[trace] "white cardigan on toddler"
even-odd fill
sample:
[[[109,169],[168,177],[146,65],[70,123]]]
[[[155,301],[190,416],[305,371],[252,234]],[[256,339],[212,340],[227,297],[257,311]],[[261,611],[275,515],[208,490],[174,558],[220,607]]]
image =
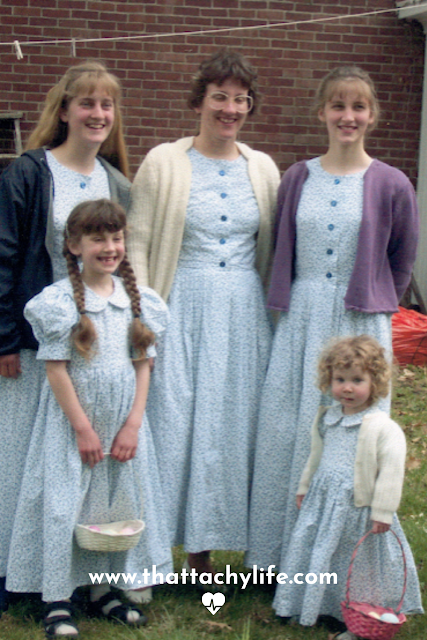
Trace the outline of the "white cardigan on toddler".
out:
[[[404,477],[406,450],[406,439],[401,427],[384,412],[380,410],[367,414],[363,417],[358,437],[354,471],[354,502],[356,507],[371,506],[371,520],[391,524],[393,515],[397,510],[400,502]],[[320,420],[329,407],[321,407],[318,412],[312,428],[311,452],[303,472],[297,492],[297,495],[306,495],[312,478],[319,465],[323,449],[323,440],[318,429]]]

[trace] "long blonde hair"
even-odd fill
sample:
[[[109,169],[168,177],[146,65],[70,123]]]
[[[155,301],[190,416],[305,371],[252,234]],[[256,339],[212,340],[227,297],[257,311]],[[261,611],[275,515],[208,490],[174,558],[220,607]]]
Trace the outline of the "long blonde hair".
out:
[[[69,277],[73,288],[75,302],[81,318],[73,330],[72,339],[79,354],[88,359],[94,354],[93,345],[97,336],[94,324],[86,314],[85,303],[85,290],[77,258],[69,249],[69,245],[78,243],[84,235],[89,235],[93,233],[114,233],[121,230],[126,231],[126,214],[121,206],[107,199],[100,199],[81,203],[74,208],[68,218],[64,234],[64,241],[63,254],[66,260]],[[133,318],[130,328],[131,345],[138,356],[134,360],[145,360],[147,347],[154,343],[155,335],[140,320],[141,309],[140,300],[140,295],[135,276],[126,254],[117,270],[123,279],[126,291],[130,298]]]
[[[128,162],[122,127],[122,117],[120,105],[121,91],[120,83],[116,76],[110,73],[102,63],[90,60],[86,62],[69,68],[56,85],[51,88],[46,96],[45,105],[38,123],[29,138],[26,149],[34,149],[44,146],[54,148],[62,144],[67,138],[69,125],[61,120],[61,113],[66,110],[71,100],[84,91],[90,95],[97,87],[101,87],[113,99],[115,111],[113,127],[108,137],[103,143],[100,148],[99,154],[128,177]]]

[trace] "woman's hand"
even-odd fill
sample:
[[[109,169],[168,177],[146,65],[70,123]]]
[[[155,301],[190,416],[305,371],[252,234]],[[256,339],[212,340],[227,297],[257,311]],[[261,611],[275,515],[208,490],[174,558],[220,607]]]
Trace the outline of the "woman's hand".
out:
[[[92,468],[99,462],[103,460],[104,456],[100,440],[97,434],[93,428],[90,426],[83,429],[75,429],[77,445],[81,459],[84,464],[88,464]]]
[[[377,533],[383,533],[387,532],[390,528],[391,525],[389,524],[377,521],[373,521],[372,532],[376,534]]]
[[[300,509],[304,498],[305,497],[304,494],[301,494],[296,496],[296,502],[298,509]]]
[[[0,356],[0,375],[7,378],[12,378],[16,379],[21,372],[20,357],[19,353],[11,354]]]
[[[138,423],[129,416],[125,423],[116,435],[111,448],[111,457],[116,460],[122,462],[126,462],[135,457],[138,443],[138,433],[141,422]]]

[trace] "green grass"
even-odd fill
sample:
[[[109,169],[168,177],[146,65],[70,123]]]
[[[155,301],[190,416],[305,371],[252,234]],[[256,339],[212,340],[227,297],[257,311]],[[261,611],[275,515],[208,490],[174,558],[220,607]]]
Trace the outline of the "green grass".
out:
[[[225,606],[213,616],[202,604],[200,592],[193,586],[164,586],[156,588],[153,602],[144,609],[150,621],[146,628],[132,629],[123,626],[88,618],[82,613],[78,620],[81,637],[88,640],[203,640],[216,638],[222,640],[327,640],[328,634],[325,629],[282,625],[275,617],[272,609],[273,587],[250,585],[244,590],[236,587],[227,594]],[[394,387],[393,416],[405,431],[408,446],[406,479],[399,516],[413,551],[419,572],[424,608],[427,609],[427,368],[409,367],[398,372]],[[12,605],[7,613],[0,619],[0,640],[41,640],[46,638],[41,624],[42,608],[38,599],[24,599]],[[427,640],[426,616],[414,616],[403,626],[398,635],[399,640]],[[215,565],[219,570],[228,563],[235,572],[246,572],[241,553],[215,552],[213,556]],[[175,570],[180,571],[184,558],[182,547],[174,550]]]

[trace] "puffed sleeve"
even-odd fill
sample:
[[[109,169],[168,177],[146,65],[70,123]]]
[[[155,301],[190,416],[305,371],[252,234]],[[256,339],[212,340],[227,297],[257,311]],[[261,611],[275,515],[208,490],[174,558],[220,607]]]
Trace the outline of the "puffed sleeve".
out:
[[[74,301],[70,294],[63,289],[58,283],[47,287],[39,294],[30,300],[24,308],[24,316],[31,325],[35,336],[39,344],[37,359],[46,360],[69,360],[71,356],[72,345],[70,337],[73,328],[79,320],[79,315]]]
[[[157,342],[165,331],[169,320],[169,310],[163,299],[152,289],[148,287],[138,287],[141,295],[141,321],[156,335],[156,340]],[[156,353],[154,345],[147,349],[147,357],[155,357]]]

